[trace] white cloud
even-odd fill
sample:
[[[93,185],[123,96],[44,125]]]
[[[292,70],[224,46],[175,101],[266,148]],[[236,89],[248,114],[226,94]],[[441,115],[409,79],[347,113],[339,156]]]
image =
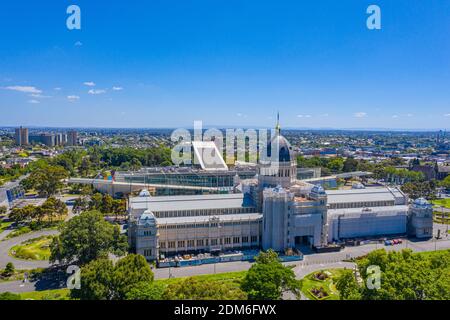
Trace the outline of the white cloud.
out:
[[[367,113],[363,112],[356,112],[358,113],[354,113],[354,117],[358,118],[362,118],[367,117]]]
[[[394,119],[400,117],[397,115],[392,115],[392,119],[393,117]]]
[[[39,94],[33,94],[35,93],[29,95],[32,97],[35,98],[51,98],[51,96]]]
[[[450,113],[446,114],[444,114],[444,117],[450,117]]]
[[[88,92],[88,93],[93,95],[102,94],[106,92],[106,90],[98,89],[90,89]]]
[[[70,95],[66,97],[68,98],[67,99],[72,102],[76,101],[80,99],[80,97],[76,95]]]
[[[320,116],[324,117],[328,117],[330,115],[327,113],[325,113]]]
[[[76,42],[75,42],[74,46],[82,46],[83,45],[82,42],[78,41]]]
[[[313,116],[309,115],[304,115],[300,114],[296,116],[299,118],[304,118],[302,117],[306,118],[310,118]]]
[[[33,86],[8,86],[3,88],[3,89],[27,93],[32,93],[37,94],[42,93],[42,90],[40,90]]]
[[[62,89],[59,87],[55,87],[54,89],[55,91],[59,91]]]
[[[119,91],[123,90],[123,87],[117,86],[118,87],[115,86],[111,89],[115,91]]]
[[[32,99],[28,101],[28,103],[35,104],[39,104],[40,102],[38,100]]]
[[[92,87],[96,85],[94,82],[90,81],[89,82],[85,82],[83,83],[84,85]]]

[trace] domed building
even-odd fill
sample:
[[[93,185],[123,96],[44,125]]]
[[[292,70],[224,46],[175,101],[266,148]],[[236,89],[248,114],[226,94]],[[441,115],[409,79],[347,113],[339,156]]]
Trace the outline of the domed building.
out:
[[[280,186],[284,188],[288,188],[295,182],[297,174],[296,161],[296,156],[292,147],[285,137],[281,135],[281,129],[278,121],[274,135],[267,145],[266,150],[260,150],[260,162],[258,168],[258,179],[261,190],[268,187],[273,187]]]
[[[339,250],[341,244],[349,240],[368,239],[389,236],[403,236],[407,234],[419,238],[430,238],[433,233],[432,207],[425,199],[418,199],[410,204],[407,196],[399,188],[383,187],[370,187],[366,188],[362,185],[355,185],[350,189],[327,190],[316,181],[297,181],[296,154],[288,141],[281,133],[278,120],[275,133],[267,143],[265,150],[260,150],[259,162],[253,176],[242,179],[238,174],[233,177],[234,193],[224,194],[215,194],[164,196],[149,196],[148,192],[142,191],[138,197],[129,198],[129,238],[130,246],[134,252],[144,255],[149,260],[159,260],[158,265],[191,265],[201,264],[203,260],[170,260],[184,254],[202,255],[209,252],[228,252],[236,250],[249,250],[272,249],[283,254],[287,250],[295,248],[301,250],[313,248],[320,252]]]

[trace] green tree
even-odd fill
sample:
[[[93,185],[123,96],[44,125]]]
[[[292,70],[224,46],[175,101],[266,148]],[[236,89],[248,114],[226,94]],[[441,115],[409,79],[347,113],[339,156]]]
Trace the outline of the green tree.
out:
[[[0,300],[21,300],[21,298],[20,294],[16,294],[9,292],[3,292],[5,293],[0,293]]]
[[[5,206],[0,206],[0,215],[5,215],[7,211],[7,207]]]
[[[79,213],[85,211],[89,209],[89,203],[86,197],[82,197],[75,199],[75,201],[72,209],[74,213]]]
[[[84,157],[82,160],[80,165],[78,169],[81,176],[87,177],[88,176],[90,171],[91,171],[92,164],[89,158],[88,157]]]
[[[289,268],[282,265],[278,258],[278,256],[273,250],[269,250],[266,252],[261,252],[243,280],[241,287],[247,294],[249,299],[272,300],[280,300],[284,291],[296,291],[299,287],[298,281],[296,281],[294,272]]]
[[[91,210],[95,210],[102,211],[103,197],[101,193],[94,193],[96,194],[92,195],[89,204],[89,209]]]
[[[128,291],[134,286],[138,283],[145,282],[152,282],[154,277],[153,273],[148,263],[145,258],[141,255],[134,254],[130,254],[123,258],[118,261],[116,265],[114,270],[113,281],[114,290],[115,294],[115,298],[120,299],[124,299]]]
[[[130,288],[130,289],[126,294],[126,300],[162,300],[166,288],[163,284],[156,282],[141,282]]]
[[[130,163],[130,166],[131,170],[135,171],[139,170],[142,166],[141,162],[136,158],[133,158]]]
[[[127,238],[123,235],[121,235],[118,226],[114,226],[104,220],[103,215],[97,211],[88,211],[82,213],[63,224],[60,235],[54,239],[51,245],[51,254],[50,261],[54,262],[67,263],[74,261],[84,264],[101,257],[105,257],[109,253],[124,254],[127,247]]]
[[[331,160],[330,161],[327,166],[328,169],[335,173],[341,173],[344,167],[344,160],[341,158],[335,158]]]
[[[415,199],[422,197],[430,200],[435,199],[436,195],[436,183],[433,181],[427,181],[419,182],[421,181],[418,181],[414,182],[409,182],[402,185],[401,190],[407,194],[410,198]]]
[[[345,300],[360,300],[361,296],[360,287],[359,287],[352,270],[345,270],[338,278],[336,282],[336,287],[339,291],[340,299]]]
[[[70,294],[72,298],[86,300],[111,300],[114,296],[112,285],[112,278],[114,274],[114,267],[113,262],[105,258],[94,260],[82,267],[80,277],[80,289],[75,289],[71,290]]]
[[[8,277],[14,274],[15,272],[15,267],[13,263],[12,262],[8,262],[5,267],[4,271],[3,272],[4,275]]]
[[[194,277],[190,277],[180,281],[169,285],[166,289],[163,295],[163,299],[172,300],[244,300],[246,297],[245,293],[240,289],[235,287],[233,284],[224,282],[203,280]]]
[[[40,206],[39,210],[39,214],[40,218],[47,217],[51,220],[55,217],[60,218],[66,215],[67,215],[68,211],[67,207],[64,202],[54,197],[50,197]]]
[[[365,284],[368,278],[367,268],[372,265],[379,266],[381,273],[381,287],[378,289],[371,289],[363,285],[358,291],[355,286],[355,282],[351,280],[349,274],[338,279],[337,288],[340,292],[341,299],[385,300],[446,300],[450,299],[450,250],[434,253],[431,255],[426,255],[418,253],[413,254],[411,250],[404,249],[400,252],[392,251],[388,253],[383,248],[370,253],[365,257],[357,261],[358,268]]]
[[[48,166],[41,169],[36,170],[31,173],[29,177],[29,181],[31,182],[31,186],[38,191],[38,193],[44,196],[48,197],[54,195],[57,191],[63,187],[63,179],[68,178],[68,173],[63,167],[59,166]]]
[[[119,260],[115,266],[110,259],[102,258],[94,260],[82,267],[80,280],[81,288],[71,290],[71,297],[86,300],[112,300],[125,299],[128,293],[134,288],[140,288],[139,284],[152,284],[153,280],[153,273],[144,257],[140,255],[131,254]]]
[[[358,166],[358,161],[355,159],[351,157],[347,157],[343,164],[343,171],[346,172],[352,172],[357,170]]]
[[[124,215],[127,213],[126,208],[126,203],[125,199],[115,199],[112,204],[112,211],[116,217],[116,221],[119,215]]]
[[[9,217],[17,223],[20,223],[26,221],[30,221],[36,217],[38,213],[37,214],[37,209],[38,208],[33,205],[27,205],[21,208],[17,208],[17,207],[12,209],[10,214]]]
[[[100,210],[103,213],[108,214],[112,213],[113,209],[113,198],[108,194],[104,194],[102,200],[102,202]]]
[[[450,189],[450,175],[449,175],[441,182],[441,186],[447,189]]]

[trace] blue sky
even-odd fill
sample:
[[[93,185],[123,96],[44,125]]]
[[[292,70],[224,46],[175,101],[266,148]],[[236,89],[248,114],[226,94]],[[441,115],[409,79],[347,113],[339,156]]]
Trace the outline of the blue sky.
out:
[[[311,0],[301,1],[205,0],[89,1],[85,0],[59,1],[2,1],[0,15],[0,125],[131,127],[168,127],[191,126],[194,120],[203,120],[204,125],[272,126],[278,109],[283,127],[316,128],[369,128],[450,129],[450,0],[371,0]],[[366,26],[366,9],[371,4],[380,5],[382,15],[382,30],[368,30]],[[66,9],[71,3],[81,7],[81,30],[66,29]]]

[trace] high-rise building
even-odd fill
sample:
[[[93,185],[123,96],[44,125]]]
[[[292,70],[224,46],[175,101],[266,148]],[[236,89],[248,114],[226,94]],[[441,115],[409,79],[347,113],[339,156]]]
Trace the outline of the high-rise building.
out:
[[[70,146],[76,146],[78,143],[78,135],[76,131],[69,131],[67,134],[67,145]]]
[[[28,136],[29,136],[28,132],[28,128],[24,128],[20,127],[15,129],[15,143],[20,146],[23,145],[27,145],[29,144],[29,140]]]
[[[35,135],[31,135],[30,138],[30,142],[38,144],[43,144],[47,146],[51,147],[55,146],[56,139],[55,135],[48,133],[40,133],[42,134]]]

